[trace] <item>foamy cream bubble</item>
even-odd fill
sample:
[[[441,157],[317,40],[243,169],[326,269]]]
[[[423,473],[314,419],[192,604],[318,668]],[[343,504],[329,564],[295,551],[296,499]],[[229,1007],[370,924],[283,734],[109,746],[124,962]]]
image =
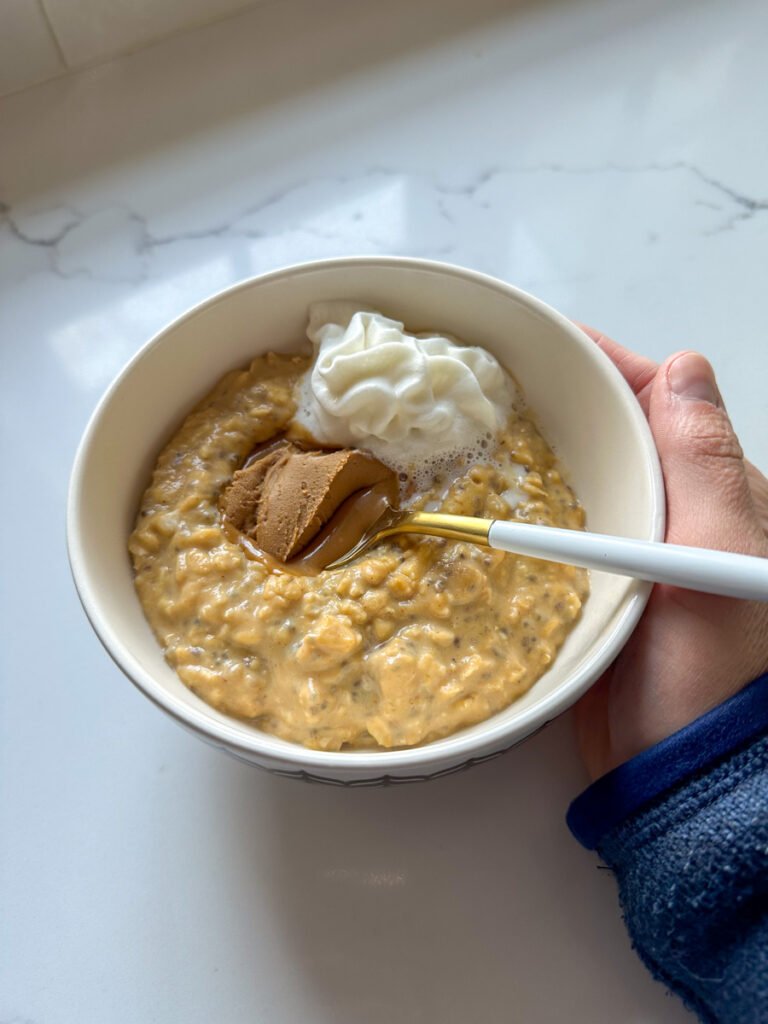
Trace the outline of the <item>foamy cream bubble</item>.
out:
[[[315,348],[315,362],[303,379],[295,421],[323,444],[364,448],[399,473],[407,474],[420,489],[463,459],[466,465],[487,459],[492,442],[519,398],[513,381],[491,354],[478,347],[464,345],[445,336],[407,334],[402,323],[346,301],[316,303],[311,307],[307,333]]]

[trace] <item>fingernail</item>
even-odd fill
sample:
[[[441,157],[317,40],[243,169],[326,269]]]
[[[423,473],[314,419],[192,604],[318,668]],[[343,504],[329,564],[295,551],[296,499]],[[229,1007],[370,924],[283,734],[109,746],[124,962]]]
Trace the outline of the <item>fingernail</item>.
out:
[[[668,381],[673,392],[685,400],[698,401],[704,401],[714,406],[720,405],[720,398],[713,372],[707,360],[701,355],[694,353],[684,353],[672,362],[668,369]]]

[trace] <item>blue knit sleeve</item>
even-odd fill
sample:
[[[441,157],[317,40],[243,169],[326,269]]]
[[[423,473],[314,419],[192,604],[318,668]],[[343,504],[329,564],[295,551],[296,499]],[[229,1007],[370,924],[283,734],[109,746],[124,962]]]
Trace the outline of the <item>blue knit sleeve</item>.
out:
[[[768,1020],[768,674],[707,715],[593,784],[571,807],[567,821],[583,845],[596,849],[616,876],[625,921],[635,949],[655,977],[677,992],[703,1021],[719,1024],[765,1024]]]

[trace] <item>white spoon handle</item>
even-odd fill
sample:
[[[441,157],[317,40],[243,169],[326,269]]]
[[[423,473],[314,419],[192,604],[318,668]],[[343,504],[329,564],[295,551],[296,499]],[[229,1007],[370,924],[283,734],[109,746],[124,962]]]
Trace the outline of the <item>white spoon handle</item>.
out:
[[[492,523],[488,535],[488,542],[493,548],[546,560],[559,562],[720,595],[764,601],[768,601],[768,559],[707,549],[655,542],[634,540],[605,535],[498,520]]]

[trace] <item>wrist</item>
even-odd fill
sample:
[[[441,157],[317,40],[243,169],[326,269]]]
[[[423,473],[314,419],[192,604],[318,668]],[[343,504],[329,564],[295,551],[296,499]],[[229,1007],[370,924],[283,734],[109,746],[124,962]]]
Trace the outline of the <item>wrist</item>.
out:
[[[768,731],[768,674],[764,674],[717,707],[698,718],[693,722],[599,778],[570,805],[566,821],[577,839],[588,848],[595,848],[603,837],[622,822],[667,793]]]

